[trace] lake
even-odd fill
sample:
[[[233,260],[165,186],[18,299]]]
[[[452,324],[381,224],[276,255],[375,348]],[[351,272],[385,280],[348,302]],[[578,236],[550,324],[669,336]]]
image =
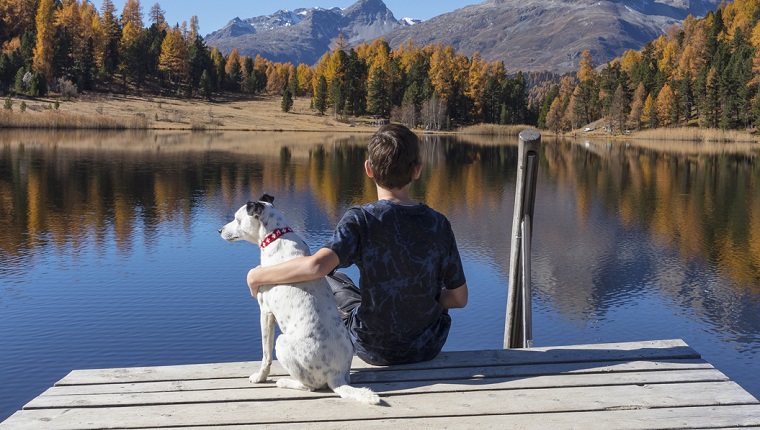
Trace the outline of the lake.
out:
[[[0,140],[0,421],[74,369],[261,360],[258,306],[245,285],[246,271],[260,262],[258,248],[248,243],[226,243],[216,232],[242,204],[267,192],[312,249],[320,248],[347,207],[375,199],[374,184],[362,173],[368,135],[289,133],[33,132],[1,131]],[[619,143],[544,140],[541,150],[532,257],[534,345],[542,346],[681,338],[757,398],[760,392],[760,150],[732,145],[667,145],[667,150],[642,148]],[[465,309],[451,311],[453,324],[446,351],[502,348],[517,154],[517,138],[447,137],[423,135],[423,175],[412,187],[413,196],[445,214],[453,224],[470,289],[470,302]]]

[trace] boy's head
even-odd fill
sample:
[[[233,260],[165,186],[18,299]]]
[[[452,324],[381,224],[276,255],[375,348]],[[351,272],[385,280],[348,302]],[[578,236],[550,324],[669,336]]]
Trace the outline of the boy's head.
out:
[[[402,188],[413,180],[420,164],[420,155],[418,138],[416,134],[403,125],[397,124],[390,124],[380,127],[370,139],[368,147],[368,163],[373,175],[372,176],[378,186],[389,190]]]

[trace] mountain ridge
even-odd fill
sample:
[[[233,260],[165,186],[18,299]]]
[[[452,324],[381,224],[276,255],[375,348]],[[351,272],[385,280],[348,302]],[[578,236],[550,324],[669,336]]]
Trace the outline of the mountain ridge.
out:
[[[622,55],[628,48],[637,50],[666,32],[670,26],[681,24],[689,14],[699,17],[716,8],[721,0],[646,0],[638,2],[617,0],[489,0],[452,11],[412,25],[397,19],[382,0],[360,0],[345,9],[336,8],[328,9],[316,8],[279,11],[272,15],[244,20],[234,19],[223,28],[207,36],[207,43],[227,53],[236,48],[241,55],[254,56],[258,54],[273,61],[314,64],[332,47],[333,40],[342,33],[350,47],[384,36],[394,50],[410,39],[419,46],[440,43],[454,47],[457,52],[469,56],[477,52],[488,61],[503,61],[507,70],[568,72],[575,69],[582,52],[588,49],[598,65]]]

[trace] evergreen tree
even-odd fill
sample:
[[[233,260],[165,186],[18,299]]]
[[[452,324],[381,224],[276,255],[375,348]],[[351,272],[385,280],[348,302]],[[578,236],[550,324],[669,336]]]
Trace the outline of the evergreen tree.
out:
[[[294,103],[290,85],[286,85],[284,89],[281,104],[281,108],[283,112],[288,113],[292,108]]]
[[[319,114],[323,115],[327,108],[327,97],[328,87],[327,82],[324,76],[320,76],[316,85],[314,97],[313,106],[319,113]]]
[[[538,120],[537,126],[541,129],[548,129],[547,118],[550,109],[552,104],[559,96],[559,85],[553,85],[548,92],[541,103],[541,107],[539,111]]]
[[[377,115],[384,118],[388,117],[390,113],[390,106],[388,82],[382,68],[377,67],[372,70],[372,75],[368,85],[367,98],[367,110],[370,114]]]
[[[365,111],[367,90],[366,92],[367,70],[366,63],[359,57],[356,51],[352,47],[347,56],[346,63],[345,90],[346,108],[351,115],[362,115]]]
[[[201,37],[195,37],[188,50],[189,73],[188,80],[190,91],[193,92],[199,88],[204,98],[210,99],[211,83],[211,75],[209,71],[213,68],[213,64],[211,60],[210,53],[204,41]],[[207,82],[201,83],[202,77],[205,72]]]
[[[213,83],[212,79],[208,70],[204,70],[201,75],[199,82],[199,91],[201,96],[207,100],[211,100],[213,92]]]
[[[47,95],[48,90],[47,87],[47,81],[45,75],[38,71],[32,75],[32,78],[30,84],[29,94],[35,97],[43,96]]]
[[[613,94],[610,105],[609,112],[611,118],[612,130],[617,129],[621,134],[624,130],[628,114],[629,104],[622,84],[619,84]]]
[[[55,77],[62,77],[71,81],[76,81],[77,77],[76,75],[75,62],[73,54],[73,36],[67,28],[63,27],[58,27],[55,33],[55,40],[53,48],[54,54],[52,59],[50,71],[48,75],[51,79]]]
[[[121,37],[121,29],[115,15],[115,7],[112,0],[103,0],[101,10],[101,26],[104,32],[104,39],[103,56],[100,62],[101,66],[100,77],[110,83],[119,63],[119,44]]]

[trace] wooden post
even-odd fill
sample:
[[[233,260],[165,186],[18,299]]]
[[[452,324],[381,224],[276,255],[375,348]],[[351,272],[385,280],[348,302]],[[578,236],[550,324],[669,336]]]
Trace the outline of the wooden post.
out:
[[[510,267],[504,339],[504,348],[523,348],[532,346],[532,322],[530,276],[530,247],[538,167],[538,155],[541,137],[539,131],[529,129],[521,132],[519,136],[519,146],[518,163],[512,231],[510,259]]]

